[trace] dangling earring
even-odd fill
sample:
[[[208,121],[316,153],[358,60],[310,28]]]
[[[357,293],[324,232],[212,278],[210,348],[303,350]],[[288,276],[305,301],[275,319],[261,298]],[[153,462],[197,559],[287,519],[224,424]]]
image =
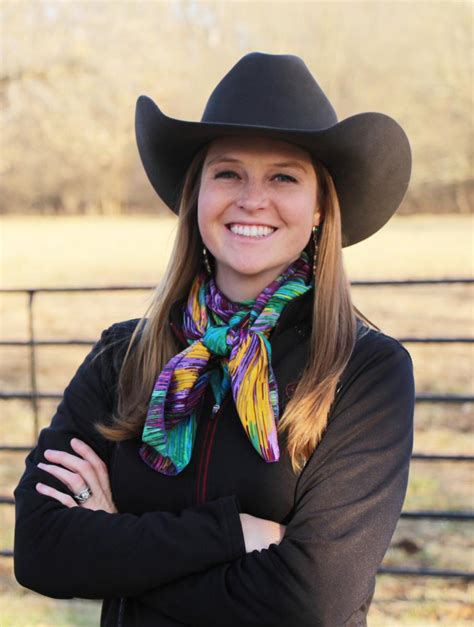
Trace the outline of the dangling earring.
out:
[[[208,256],[206,246],[203,246],[203,259],[204,265],[208,274],[210,275],[213,273],[212,272]]]
[[[312,234],[314,246],[313,270],[313,275],[315,276],[316,275],[317,263],[318,245],[319,239],[318,234],[319,236],[319,227],[318,225],[314,225],[312,229]]]

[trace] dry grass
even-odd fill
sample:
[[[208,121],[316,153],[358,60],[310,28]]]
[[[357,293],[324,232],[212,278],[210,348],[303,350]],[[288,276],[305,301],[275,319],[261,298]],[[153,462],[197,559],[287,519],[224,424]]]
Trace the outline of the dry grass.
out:
[[[98,285],[113,283],[154,284],[160,275],[169,251],[176,224],[176,218],[130,217],[41,217],[33,216],[26,218],[7,216],[3,218],[2,284],[9,287],[52,286],[71,286],[83,284]],[[474,238],[474,221],[469,216],[431,216],[394,217],[383,229],[366,241],[345,250],[346,262],[351,279],[439,277],[445,276],[472,275],[474,268],[473,246]]]
[[[42,287],[92,285],[155,284],[163,271],[175,227],[175,219],[131,218],[7,218],[2,224],[2,284],[6,287]],[[399,217],[371,239],[345,251],[346,263],[351,279],[473,276],[473,231],[470,217]],[[472,287],[353,288],[356,304],[387,332],[398,337],[413,335],[473,335]],[[464,625],[473,623],[472,587],[458,580],[379,577],[369,625]],[[97,338],[101,330],[118,320],[142,316],[149,300],[150,292],[120,293],[103,294],[38,294],[35,298],[36,332],[37,338]],[[472,570],[472,523],[416,521],[400,521],[384,564]],[[98,625],[99,607],[96,602],[52,600],[21,588],[13,579],[11,559],[0,560],[0,590],[6,593],[0,623],[13,626]],[[405,509],[443,509],[464,510],[473,508],[472,476],[468,464],[438,464],[413,462]],[[473,394],[473,365],[471,345],[409,346],[415,366],[418,391],[428,391]],[[468,403],[461,405],[418,405],[416,415],[415,451],[473,454],[472,406]],[[62,391],[89,348],[44,348],[38,349],[38,380],[41,391]],[[29,444],[34,440],[31,407],[24,401],[3,402],[0,443]],[[29,389],[27,349],[4,348],[0,352],[0,390]],[[4,294],[0,307],[3,339],[27,339],[26,296]],[[11,494],[23,469],[23,454],[7,453],[0,454],[1,494]],[[1,507],[2,549],[12,546],[13,508]],[[40,427],[49,423],[55,407],[55,402],[40,402]]]

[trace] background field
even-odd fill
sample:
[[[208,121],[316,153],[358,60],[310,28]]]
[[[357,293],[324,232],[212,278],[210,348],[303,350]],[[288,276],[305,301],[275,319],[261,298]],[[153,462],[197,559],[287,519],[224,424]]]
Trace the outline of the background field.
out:
[[[28,287],[137,284],[154,286],[162,273],[175,227],[175,220],[149,217],[102,218],[92,217],[9,217],[2,222],[2,287]],[[459,216],[395,217],[386,228],[369,240],[344,251],[350,279],[452,277],[473,275],[473,224],[471,218]],[[354,288],[354,301],[371,320],[396,337],[411,335],[471,335],[473,331],[473,291],[470,287]],[[468,625],[473,621],[472,587],[460,580],[433,580],[379,576],[369,622],[370,626],[401,625]],[[149,301],[150,291],[133,293],[57,295],[38,294],[35,307],[37,339],[84,338],[95,340],[103,328],[118,320],[141,316]],[[472,523],[400,521],[384,564],[473,570]],[[70,602],[48,599],[19,587],[12,575],[12,559],[0,559],[0,592],[5,594],[0,615],[2,627],[98,625],[99,603],[76,600]],[[467,510],[474,506],[472,475],[468,464],[438,464],[413,461],[405,510],[438,509]],[[473,393],[473,350],[468,345],[409,347],[414,360],[418,392]],[[472,404],[456,406],[422,405],[417,408],[415,450],[419,452],[473,453]],[[86,353],[86,348],[38,348],[39,387],[41,391],[62,391]],[[33,442],[32,413],[27,402],[14,401],[2,403],[1,443],[24,444]],[[25,349],[3,348],[0,354],[0,390],[29,390],[28,357]],[[3,295],[0,312],[3,339],[27,339],[26,296]],[[23,454],[5,453],[0,455],[1,494],[11,494],[23,470]],[[13,507],[1,506],[2,549],[13,546]],[[40,425],[49,424],[56,403],[40,403]]]
[[[212,88],[237,61],[250,50],[301,55],[332,103],[340,120],[363,111],[380,111],[397,119],[411,140],[414,167],[410,188],[400,212],[468,213],[474,194],[472,163],[473,127],[472,121],[473,67],[472,40],[473,2],[402,0],[243,0],[82,1],[21,0],[0,3],[3,54],[0,87],[0,126],[5,177],[0,181],[0,210],[15,213],[118,214],[147,208],[156,211],[156,199],[146,180],[136,149],[133,129],[136,98],[142,93],[151,97],[167,116],[199,121]]]

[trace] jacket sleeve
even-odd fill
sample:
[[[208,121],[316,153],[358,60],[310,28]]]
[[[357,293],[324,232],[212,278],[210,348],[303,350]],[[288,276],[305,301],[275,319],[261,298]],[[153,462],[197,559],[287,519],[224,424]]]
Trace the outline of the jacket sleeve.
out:
[[[37,445],[26,458],[26,469],[15,491],[16,520],[14,543],[14,571],[19,584],[45,595],[58,598],[99,598],[129,596],[200,570],[235,559],[245,553],[245,549],[237,499],[233,496],[221,498],[203,505],[186,509],[177,514],[157,511],[138,516],[128,513],[110,513],[77,507],[69,508],[52,498],[38,493],[35,486],[39,480],[65,493],[72,494],[62,482],[37,467],[37,463],[44,460],[44,452],[48,447],[76,454],[70,446],[71,437],[77,437],[87,442],[110,468],[109,452],[113,446],[92,427],[98,419],[106,419],[112,408],[114,377],[113,361],[118,353],[113,347],[117,334],[114,326],[104,332],[77,372],[67,388],[49,427],[41,431]]]
[[[228,564],[220,565],[140,595],[138,600],[194,627],[261,625],[286,627],[291,624],[299,627],[359,624],[357,616],[365,615],[373,593],[376,573],[390,542],[400,514],[406,491],[413,439],[414,384],[410,355],[395,340],[381,335],[382,350],[365,352],[365,357],[356,361],[337,398],[326,433],[299,478],[294,513],[281,543],[261,552],[255,551]]]

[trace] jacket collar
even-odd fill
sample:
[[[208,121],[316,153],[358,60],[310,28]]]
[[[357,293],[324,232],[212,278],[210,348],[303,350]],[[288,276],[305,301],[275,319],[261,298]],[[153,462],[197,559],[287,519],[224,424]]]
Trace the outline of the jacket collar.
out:
[[[292,327],[296,329],[303,336],[310,334],[312,325],[312,314],[314,303],[314,287],[303,294],[296,297],[289,302],[284,308],[270,337],[270,343],[273,343],[278,336],[286,330]],[[182,308],[186,301],[186,296],[172,303],[170,311],[170,324],[176,336],[184,348],[188,345],[181,330],[182,320]],[[361,338],[369,329],[363,321],[357,318],[357,340]]]

